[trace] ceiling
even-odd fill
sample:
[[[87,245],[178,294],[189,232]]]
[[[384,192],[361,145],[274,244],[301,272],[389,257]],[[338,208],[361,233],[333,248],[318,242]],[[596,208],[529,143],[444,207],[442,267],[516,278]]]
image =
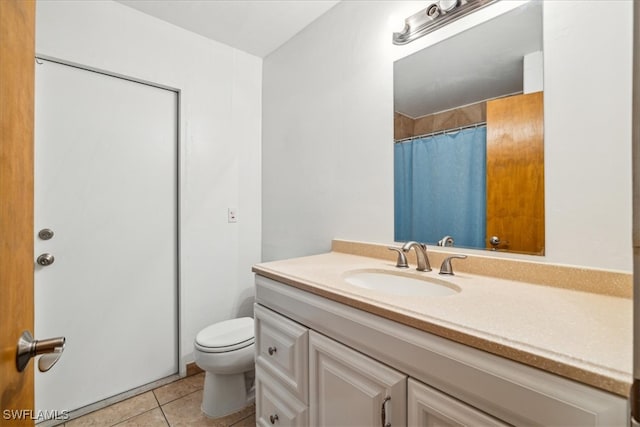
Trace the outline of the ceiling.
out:
[[[541,2],[532,2],[525,5],[396,62],[394,66],[394,110],[411,117],[416,117],[522,91],[523,55],[542,50],[542,25]],[[338,3],[340,0],[115,0],[120,3],[203,36],[260,57],[268,55]]]
[[[330,0],[115,0],[121,3],[145,13],[208,38],[260,57],[265,57],[283,44],[304,28],[340,1]]]
[[[490,99],[523,92],[523,55],[543,50],[542,19],[542,2],[531,2],[400,60],[394,64],[394,110],[410,117],[415,118]]]

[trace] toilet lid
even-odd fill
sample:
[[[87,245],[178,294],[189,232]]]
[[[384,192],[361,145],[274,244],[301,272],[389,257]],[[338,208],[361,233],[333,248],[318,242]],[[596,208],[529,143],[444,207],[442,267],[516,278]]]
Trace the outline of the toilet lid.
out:
[[[207,327],[198,333],[195,340],[196,345],[203,351],[208,352],[226,352],[246,347],[254,343],[254,319],[247,317],[243,317],[220,322]]]

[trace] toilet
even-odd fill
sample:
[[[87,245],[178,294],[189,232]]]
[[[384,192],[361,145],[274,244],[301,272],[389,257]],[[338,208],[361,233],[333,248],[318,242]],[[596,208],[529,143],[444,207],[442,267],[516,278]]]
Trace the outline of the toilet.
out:
[[[194,352],[195,364],[205,371],[204,393],[201,408],[204,414],[212,418],[222,417],[242,409],[255,401],[254,377],[254,353],[255,349],[254,320],[248,317],[243,317],[220,322],[206,327],[197,334],[194,344]]]

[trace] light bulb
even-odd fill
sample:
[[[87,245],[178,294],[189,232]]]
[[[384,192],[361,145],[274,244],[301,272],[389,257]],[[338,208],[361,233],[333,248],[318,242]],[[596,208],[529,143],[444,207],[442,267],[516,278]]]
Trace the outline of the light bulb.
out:
[[[458,0],[439,0],[438,3],[440,10],[447,12],[453,9],[457,6],[458,2]]]

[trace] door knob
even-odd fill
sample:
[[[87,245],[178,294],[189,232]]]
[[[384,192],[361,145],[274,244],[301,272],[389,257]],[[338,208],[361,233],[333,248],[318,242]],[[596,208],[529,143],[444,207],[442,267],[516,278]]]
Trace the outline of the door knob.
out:
[[[53,255],[49,253],[46,253],[39,255],[36,261],[38,265],[44,266],[48,266],[54,263],[55,259]]]
[[[507,249],[509,248],[509,241],[504,240],[499,237],[494,235],[489,240],[490,245],[491,243],[492,249],[491,247],[492,250]]]
[[[65,345],[66,337],[59,337],[42,340],[34,340],[29,331],[24,331],[18,341],[17,347],[16,364],[18,371],[21,372],[26,368],[30,359],[37,356],[41,356],[38,362],[38,368],[41,372],[45,372],[52,368],[62,355]]]

